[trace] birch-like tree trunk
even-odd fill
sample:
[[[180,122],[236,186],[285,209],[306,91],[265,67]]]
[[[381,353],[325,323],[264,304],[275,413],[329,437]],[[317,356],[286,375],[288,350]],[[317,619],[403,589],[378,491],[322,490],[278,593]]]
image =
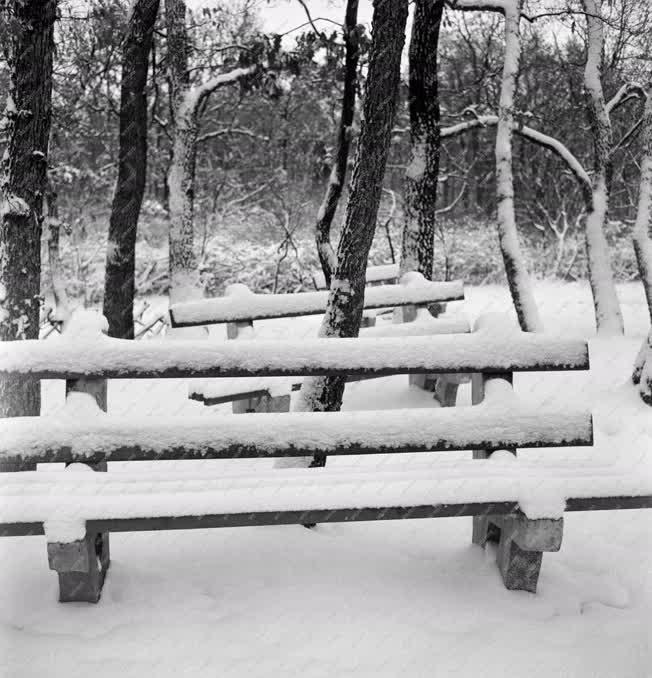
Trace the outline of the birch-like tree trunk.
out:
[[[587,57],[584,75],[584,82],[587,95],[587,105],[593,138],[594,153],[593,193],[592,208],[586,218],[586,242],[590,284],[593,296],[597,330],[601,334],[616,335],[624,333],[622,314],[616,293],[608,247],[604,231],[607,219],[609,200],[609,189],[610,155],[613,143],[611,123],[605,103],[601,81],[604,35],[604,28],[597,0],[583,0],[587,26]]]
[[[520,33],[520,19],[522,0],[504,0],[505,34],[505,49],[495,148],[497,191],[497,223],[500,246],[510,291],[520,326],[522,330],[532,332],[542,330],[542,325],[534,298],[530,280],[522,253],[517,232],[514,205],[514,187],[512,167],[512,138],[513,134],[515,97],[521,48]]]
[[[47,243],[48,249],[48,260],[52,293],[54,301],[54,312],[50,320],[59,324],[62,331],[71,315],[71,310],[66,288],[66,283],[60,253],[60,232],[62,224],[59,217],[57,192],[51,181],[48,181],[46,194],[47,214],[46,224],[48,231]]]
[[[5,114],[8,145],[0,166],[0,340],[38,339],[39,327],[42,218],[43,200],[47,184],[48,147],[51,119],[52,74],[54,45],[53,38],[57,7],[56,0],[16,0],[2,4],[12,23],[10,51],[10,87]],[[40,411],[40,381],[14,377],[0,379],[0,417],[38,415]]]
[[[129,19],[127,33],[123,42],[121,87],[118,173],[110,217],[105,276],[103,312],[109,323],[109,336],[132,339],[134,335],[133,308],[135,289],[135,252],[138,220],[144,194],[147,169],[147,104],[145,91],[154,29],[159,7],[159,0],[137,0]]]
[[[169,234],[169,295],[171,304],[202,297],[202,289],[194,243],[194,187],[198,130],[197,112],[198,104],[191,100],[191,91],[188,64],[189,45],[186,24],[186,5],[184,0],[165,0],[165,8],[168,54],[168,77],[174,118],[172,159],[168,174],[169,206],[170,229]]]
[[[374,4],[370,57],[360,130],[345,221],[338,247],[336,272],[331,284],[327,308],[320,330],[320,337],[357,337],[359,330],[363,307],[367,261],[374,234],[395,113],[396,101],[400,79],[400,66],[408,9],[408,0],[377,0]],[[345,382],[344,377],[320,377],[305,379],[300,392],[297,409],[311,411],[331,411],[340,409]]]
[[[418,271],[427,279],[433,279],[434,242],[436,215],[436,203],[440,150],[440,116],[438,92],[437,55],[440,27],[445,0],[416,0],[409,49],[409,102],[411,157],[405,174],[405,220],[403,232],[400,269],[402,274],[408,271]]]
[[[186,26],[186,6],[184,0],[165,0],[167,40],[168,44],[168,72],[174,121],[172,159],[168,174],[170,230],[169,235],[169,254],[170,304],[200,298],[203,293],[194,241],[194,207],[195,175],[199,126],[199,114],[203,102],[216,89],[239,80],[256,72],[257,66],[244,67],[216,76],[197,86],[191,86],[188,65],[189,44]]]
[[[637,215],[634,230],[634,247],[638,266],[646,297],[650,318],[652,322],[652,91],[647,93],[642,125],[642,136],[643,154],[641,162],[641,172]]]
[[[634,229],[634,245],[637,262],[646,297],[650,319],[652,322],[652,90],[647,93],[643,119],[643,156],[641,162],[641,171],[639,197],[636,221]],[[645,403],[652,405],[652,329],[642,345],[634,366],[633,381],[638,384],[641,397]]]
[[[326,192],[317,217],[315,236],[317,251],[328,289],[337,261],[330,239],[331,227],[344,186],[351,138],[351,131],[354,120],[358,62],[359,58],[359,28],[357,24],[358,0],[347,0],[344,27],[345,57],[344,80],[336,153],[332,167]]]

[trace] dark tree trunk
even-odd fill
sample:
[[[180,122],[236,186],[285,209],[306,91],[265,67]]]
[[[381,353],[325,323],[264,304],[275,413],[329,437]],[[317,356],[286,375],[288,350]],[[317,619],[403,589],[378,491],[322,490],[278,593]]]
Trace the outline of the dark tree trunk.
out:
[[[358,0],[347,0],[344,28],[345,52],[345,62],[344,85],[341,114],[338,132],[337,148],[325,196],[317,217],[316,230],[316,244],[318,254],[326,282],[328,288],[337,262],[330,238],[330,233],[332,224],[343,189],[348,161],[352,126],[354,117],[358,62],[359,58],[359,30],[357,24]]]
[[[103,312],[109,323],[109,336],[132,339],[134,335],[133,306],[135,291],[135,251],[138,219],[145,189],[147,162],[147,106],[145,89],[147,81],[149,56],[152,44],[153,32],[159,7],[159,0],[137,0],[130,19],[127,34],[123,45],[122,66],[118,176],[114,194],[109,229],[106,265]]]
[[[328,337],[356,337],[359,331],[363,307],[367,260],[374,235],[393,124],[400,76],[401,55],[404,43],[408,0],[377,0],[374,4],[370,58],[361,125],[344,225],[338,246],[336,271],[332,281],[327,309],[320,330],[320,335]],[[325,411],[340,410],[345,381],[343,377],[319,377],[306,380],[300,392],[299,409]]]
[[[409,52],[409,101],[411,144],[411,160],[405,175],[405,220],[402,244],[401,273],[412,270],[420,271],[426,279],[433,279],[434,240],[436,216],[436,199],[439,168],[440,146],[440,116],[437,81],[437,54],[440,26],[445,0],[416,0]]]
[[[8,143],[0,178],[0,340],[38,339],[39,327],[42,211],[47,182],[47,163],[51,116],[52,72],[54,43],[53,34],[56,15],[56,0],[23,0],[2,5],[14,21],[10,51],[11,84],[7,109]],[[40,388],[38,380],[7,378],[0,380],[0,417],[38,415],[40,411]]]

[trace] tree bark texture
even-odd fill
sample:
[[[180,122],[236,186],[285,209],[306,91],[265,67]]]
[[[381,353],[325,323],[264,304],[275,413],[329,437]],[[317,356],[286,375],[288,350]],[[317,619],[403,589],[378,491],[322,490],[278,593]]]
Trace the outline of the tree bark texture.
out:
[[[168,175],[170,211],[169,254],[170,289],[170,304],[201,297],[202,291],[194,245],[194,191],[196,160],[196,149],[198,133],[197,109],[190,97],[190,84],[188,68],[188,39],[186,25],[186,6],[184,0],[165,0],[167,37],[168,43],[168,74],[174,119],[174,130],[173,155]]]
[[[48,147],[51,119],[52,74],[54,43],[53,39],[57,5],[55,0],[23,0],[5,4],[15,23],[10,48],[10,65],[11,83],[6,113],[7,121],[8,145],[1,167],[0,186],[0,340],[5,341],[39,338],[41,246],[43,197],[46,191]],[[40,385],[38,381],[4,377],[0,382],[0,417],[39,415],[40,410]]]
[[[340,238],[337,254],[337,267],[331,285],[328,305],[320,330],[320,337],[357,337],[359,330],[363,307],[367,260],[374,235],[395,112],[400,76],[401,55],[404,43],[408,6],[407,0],[376,0],[374,7],[371,50],[365,95],[363,103],[360,135],[358,141],[344,226]],[[309,411],[331,411],[340,409],[345,382],[343,377],[320,377],[305,380],[300,393],[297,409]]]
[[[344,85],[335,159],[332,166],[326,193],[318,214],[315,233],[316,246],[327,288],[329,287],[337,262],[336,256],[330,240],[331,227],[344,186],[348,160],[355,106],[360,33],[357,24],[358,0],[347,0],[344,28],[345,54]]]
[[[147,166],[147,114],[146,87],[149,61],[154,29],[159,7],[159,0],[137,0],[129,20],[128,28],[123,45],[122,64],[118,174],[110,217],[105,278],[103,312],[109,323],[109,336],[130,339],[134,338],[133,306],[135,291],[135,252],[138,220],[145,189]]]
[[[523,331],[540,331],[542,327],[520,245],[517,232],[514,205],[514,187],[512,167],[512,141],[514,122],[514,104],[519,65],[521,46],[519,26],[522,0],[508,0],[504,3],[505,31],[505,49],[495,149],[497,186],[497,223],[500,246],[509,287],[520,326]]]
[[[440,27],[445,0],[416,0],[409,50],[409,100],[411,155],[405,178],[405,219],[402,241],[400,272],[418,271],[428,280],[433,280],[434,241],[436,217],[436,202],[440,153],[440,114],[438,94],[437,55]]]
[[[586,243],[590,285],[592,292],[598,333],[613,335],[623,334],[624,330],[622,315],[616,292],[607,242],[604,231],[607,219],[609,203],[609,192],[610,154],[613,144],[611,123],[604,99],[601,80],[604,37],[604,28],[598,4],[595,0],[583,0],[587,26],[587,57],[584,75],[584,83],[587,95],[587,108],[593,137],[594,155],[593,190],[592,210],[586,216]]]
[[[644,109],[642,134],[643,154],[641,161],[641,172],[638,204],[636,221],[634,229],[634,247],[638,266],[646,297],[650,318],[652,322],[652,92],[648,92]]]

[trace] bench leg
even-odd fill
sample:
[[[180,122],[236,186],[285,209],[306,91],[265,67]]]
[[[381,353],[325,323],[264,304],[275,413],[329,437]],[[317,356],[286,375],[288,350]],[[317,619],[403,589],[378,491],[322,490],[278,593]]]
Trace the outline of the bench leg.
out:
[[[59,602],[85,602],[98,603],[110,561],[109,533],[87,532],[84,539],[68,542],[48,542],[47,547],[49,565],[50,569],[57,571],[59,582]],[[103,461],[96,464],[87,464],[93,471],[104,472],[108,470],[107,462]]]
[[[87,533],[84,539],[68,543],[52,542],[47,545],[48,557],[50,569],[57,571],[59,582],[59,602],[84,602],[97,603],[100,598],[103,585],[110,562],[109,543],[109,533]]]
[[[489,541],[498,543],[497,562],[505,587],[510,590],[522,590],[535,593],[541,568],[543,552],[559,551],[561,545],[563,530],[563,519],[548,519],[530,520],[522,514],[511,516],[480,516],[474,518],[474,530],[473,539],[474,543],[482,545]]]

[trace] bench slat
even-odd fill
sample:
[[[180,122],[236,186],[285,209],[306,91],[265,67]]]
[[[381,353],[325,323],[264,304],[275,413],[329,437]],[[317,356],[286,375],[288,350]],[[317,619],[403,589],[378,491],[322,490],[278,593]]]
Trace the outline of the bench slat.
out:
[[[469,516],[489,514],[494,515],[506,515],[518,511],[518,502],[477,502],[464,504],[443,504],[408,507],[363,508],[351,509],[218,514],[124,519],[87,520],[87,529],[92,532],[126,532],[249,526],[304,524],[317,524],[322,523]],[[622,496],[569,498],[566,503],[566,512],[604,510],[630,510],[652,508],[652,494],[632,497]],[[44,535],[43,522],[0,523],[0,537]]]
[[[419,507],[440,507],[441,515],[468,515],[470,505],[474,513],[513,513],[517,505],[531,518],[559,517],[570,503],[574,510],[592,510],[596,508],[614,508],[615,498],[621,498],[620,507],[651,508],[652,479],[634,471],[620,473],[611,466],[579,467],[570,470],[559,464],[463,460],[416,474],[410,471],[381,472],[319,471],[312,469],[293,470],[289,474],[277,469],[274,475],[186,479],[170,474],[169,479],[125,472],[98,474],[71,472],[32,472],[0,475],[0,525],[49,522],[48,527],[57,530],[57,524],[83,531],[85,521],[172,518],[195,516],[247,515],[247,524],[265,524],[263,516],[278,512],[296,513],[292,522],[307,522],[307,511],[348,511],[353,521],[355,512],[375,510],[378,518],[396,509],[403,512],[395,517],[419,517]],[[414,514],[406,513],[411,507]]]
[[[290,294],[248,294],[244,296],[228,296],[176,304],[170,308],[171,327],[188,327],[219,323],[304,316],[324,313],[328,304],[329,291]],[[364,309],[371,309],[452,301],[465,299],[462,281],[453,282],[425,282],[418,285],[385,285],[381,287],[370,287],[365,290]]]
[[[105,378],[167,378],[218,377],[350,375],[365,374],[384,375],[418,373],[450,373],[573,370],[585,370],[589,368],[588,343],[582,340],[560,340],[540,334],[515,332],[497,336],[486,330],[466,335],[449,335],[378,338],[321,338],[298,341],[255,341],[214,342],[206,340],[150,341],[138,342],[110,338],[102,335],[88,339],[60,338],[46,342],[34,340],[0,343],[0,374],[23,374],[46,379]]]
[[[193,417],[122,417],[99,414],[95,417],[62,416],[33,418],[29,417],[0,420],[0,462],[17,469],[38,462],[83,462],[171,459],[238,458],[304,456],[316,453],[331,455],[388,453],[410,451],[432,451],[570,446],[592,445],[592,423],[590,411],[582,409],[561,411],[537,406],[527,407],[508,399],[504,405],[485,403],[476,406],[454,408],[312,413],[300,412],[276,414],[243,414],[239,416]]]

